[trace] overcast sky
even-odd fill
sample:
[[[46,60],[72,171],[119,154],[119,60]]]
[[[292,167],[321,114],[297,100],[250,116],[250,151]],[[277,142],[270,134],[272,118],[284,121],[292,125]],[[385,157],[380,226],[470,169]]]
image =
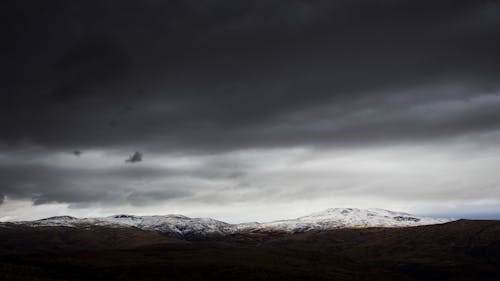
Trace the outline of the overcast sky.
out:
[[[232,222],[289,218],[332,207],[377,207],[425,215],[488,218],[500,215],[500,1],[421,0],[345,1],[284,0],[240,1],[229,0],[145,1],[11,1],[1,4],[0,15],[1,46],[0,155],[0,220],[32,219],[64,214],[85,217],[120,213],[147,214],[181,213],[190,216],[212,217]]]

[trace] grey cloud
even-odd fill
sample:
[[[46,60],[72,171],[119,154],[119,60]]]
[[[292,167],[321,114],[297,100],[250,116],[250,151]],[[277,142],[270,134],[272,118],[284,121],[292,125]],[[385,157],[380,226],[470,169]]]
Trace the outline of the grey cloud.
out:
[[[209,206],[230,206],[236,204],[282,204],[286,202],[308,201],[312,202],[324,198],[358,198],[382,196],[388,201],[411,202],[418,200],[429,202],[446,202],[456,200],[479,200],[493,196],[498,192],[497,183],[499,179],[496,170],[498,160],[490,156],[479,143],[475,149],[448,148],[456,144],[431,145],[420,151],[410,146],[382,150],[370,148],[330,150],[300,150],[296,152],[287,149],[191,156],[184,155],[189,161],[182,160],[171,168],[162,167],[161,163],[168,160],[151,159],[150,163],[138,166],[121,164],[116,167],[107,164],[99,165],[99,161],[82,166],[62,165],[56,161],[27,164],[25,160],[17,164],[7,163],[0,164],[0,193],[11,199],[31,199],[34,205],[43,205],[49,203],[69,203],[71,208],[91,208],[96,205],[107,206],[128,206],[143,207],[200,202]],[[78,164],[84,159],[72,159]],[[443,160],[442,155],[453,158]]]
[[[153,204],[159,202],[164,202],[169,200],[182,198],[194,194],[187,190],[181,190],[173,188],[175,189],[170,189],[155,191],[135,191],[127,196],[126,200],[131,204],[137,206],[143,206]]]
[[[142,153],[139,152],[135,152],[135,153],[131,155],[128,159],[125,160],[125,162],[132,163],[141,162],[142,160]]]
[[[5,195],[1,194],[0,195],[0,205],[2,205],[4,203],[5,199]]]
[[[104,168],[97,169],[52,167],[40,164],[12,164],[8,165],[2,164],[0,168],[0,192],[12,198],[24,199],[32,197],[34,204],[41,204],[53,202],[82,203],[86,202],[107,203],[123,203],[127,193],[139,187],[144,188],[151,188],[149,182],[166,177],[175,177],[179,172],[181,176],[184,172],[151,167],[112,168],[108,169]]]
[[[101,167],[98,163],[74,167],[57,165],[57,161],[41,162],[37,163],[32,157],[34,152],[10,155],[18,159],[18,163],[0,163],[0,193],[14,199],[31,199],[35,205],[58,202],[63,203],[70,203],[74,206],[85,206],[92,203],[109,204],[123,204],[144,205],[176,198],[195,196],[197,191],[202,191],[205,186],[212,181],[234,180],[245,175],[241,170],[243,166],[236,161],[229,161],[222,159],[210,159],[200,160],[199,164],[190,167],[166,168],[152,165],[131,165],[121,166]],[[38,159],[45,159],[49,155],[39,152]],[[75,159],[76,163],[81,163],[80,159]]]

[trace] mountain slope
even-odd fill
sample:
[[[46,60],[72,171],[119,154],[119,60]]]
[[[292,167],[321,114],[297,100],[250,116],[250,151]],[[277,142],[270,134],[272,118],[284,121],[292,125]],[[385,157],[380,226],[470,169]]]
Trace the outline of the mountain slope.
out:
[[[395,228],[343,228],[295,233],[271,232],[239,232],[224,236],[217,236],[210,239],[189,241],[169,238],[154,231],[147,231],[132,227],[112,227],[92,226],[88,229],[71,227],[30,227],[15,225],[0,229],[0,280],[82,280],[274,280],[440,280],[500,280],[500,221],[476,221],[461,220],[442,224]]]

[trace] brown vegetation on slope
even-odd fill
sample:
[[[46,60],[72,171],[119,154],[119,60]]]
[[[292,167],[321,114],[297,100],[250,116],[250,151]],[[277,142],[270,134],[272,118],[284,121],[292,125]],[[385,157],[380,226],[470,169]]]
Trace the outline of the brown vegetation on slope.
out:
[[[204,280],[500,280],[500,221],[470,221],[462,220],[446,224],[406,228],[340,229],[325,231],[291,234],[267,232],[242,233],[200,241],[185,241],[162,236],[156,233],[127,228],[101,228],[82,230],[64,228],[14,229],[0,229],[0,279],[5,280]]]

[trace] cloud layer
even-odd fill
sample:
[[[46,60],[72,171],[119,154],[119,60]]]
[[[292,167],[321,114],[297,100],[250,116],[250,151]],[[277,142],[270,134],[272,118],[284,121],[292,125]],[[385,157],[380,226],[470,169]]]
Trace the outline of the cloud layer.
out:
[[[168,202],[197,202],[208,206],[236,201],[254,207],[267,198],[290,203],[307,198],[312,201],[339,196],[363,199],[377,193],[383,200],[370,199],[374,205],[413,201],[465,204],[471,200],[498,199],[498,178],[487,168],[497,164],[497,139],[500,126],[500,96],[498,79],[500,72],[500,1],[320,1],[261,1],[242,3],[226,0],[194,1],[88,1],[84,3],[27,1],[5,4],[1,11],[3,40],[0,115],[0,201],[25,200],[38,205],[58,203],[70,204],[74,208],[90,208],[97,203],[103,206],[143,206]],[[437,171],[424,171],[430,181],[423,182],[413,166],[404,166],[403,162],[418,163],[417,167],[433,161],[414,153],[423,146],[430,155],[445,153],[447,158],[464,164],[475,158],[473,165],[464,165],[476,174],[454,181],[449,176],[468,171],[443,158]],[[376,159],[382,167],[399,162],[393,176],[372,179],[363,167]],[[272,167],[276,163],[293,163],[296,151],[302,151],[304,159],[330,163],[314,172],[305,165]],[[348,155],[349,170],[330,158],[340,154]]]

